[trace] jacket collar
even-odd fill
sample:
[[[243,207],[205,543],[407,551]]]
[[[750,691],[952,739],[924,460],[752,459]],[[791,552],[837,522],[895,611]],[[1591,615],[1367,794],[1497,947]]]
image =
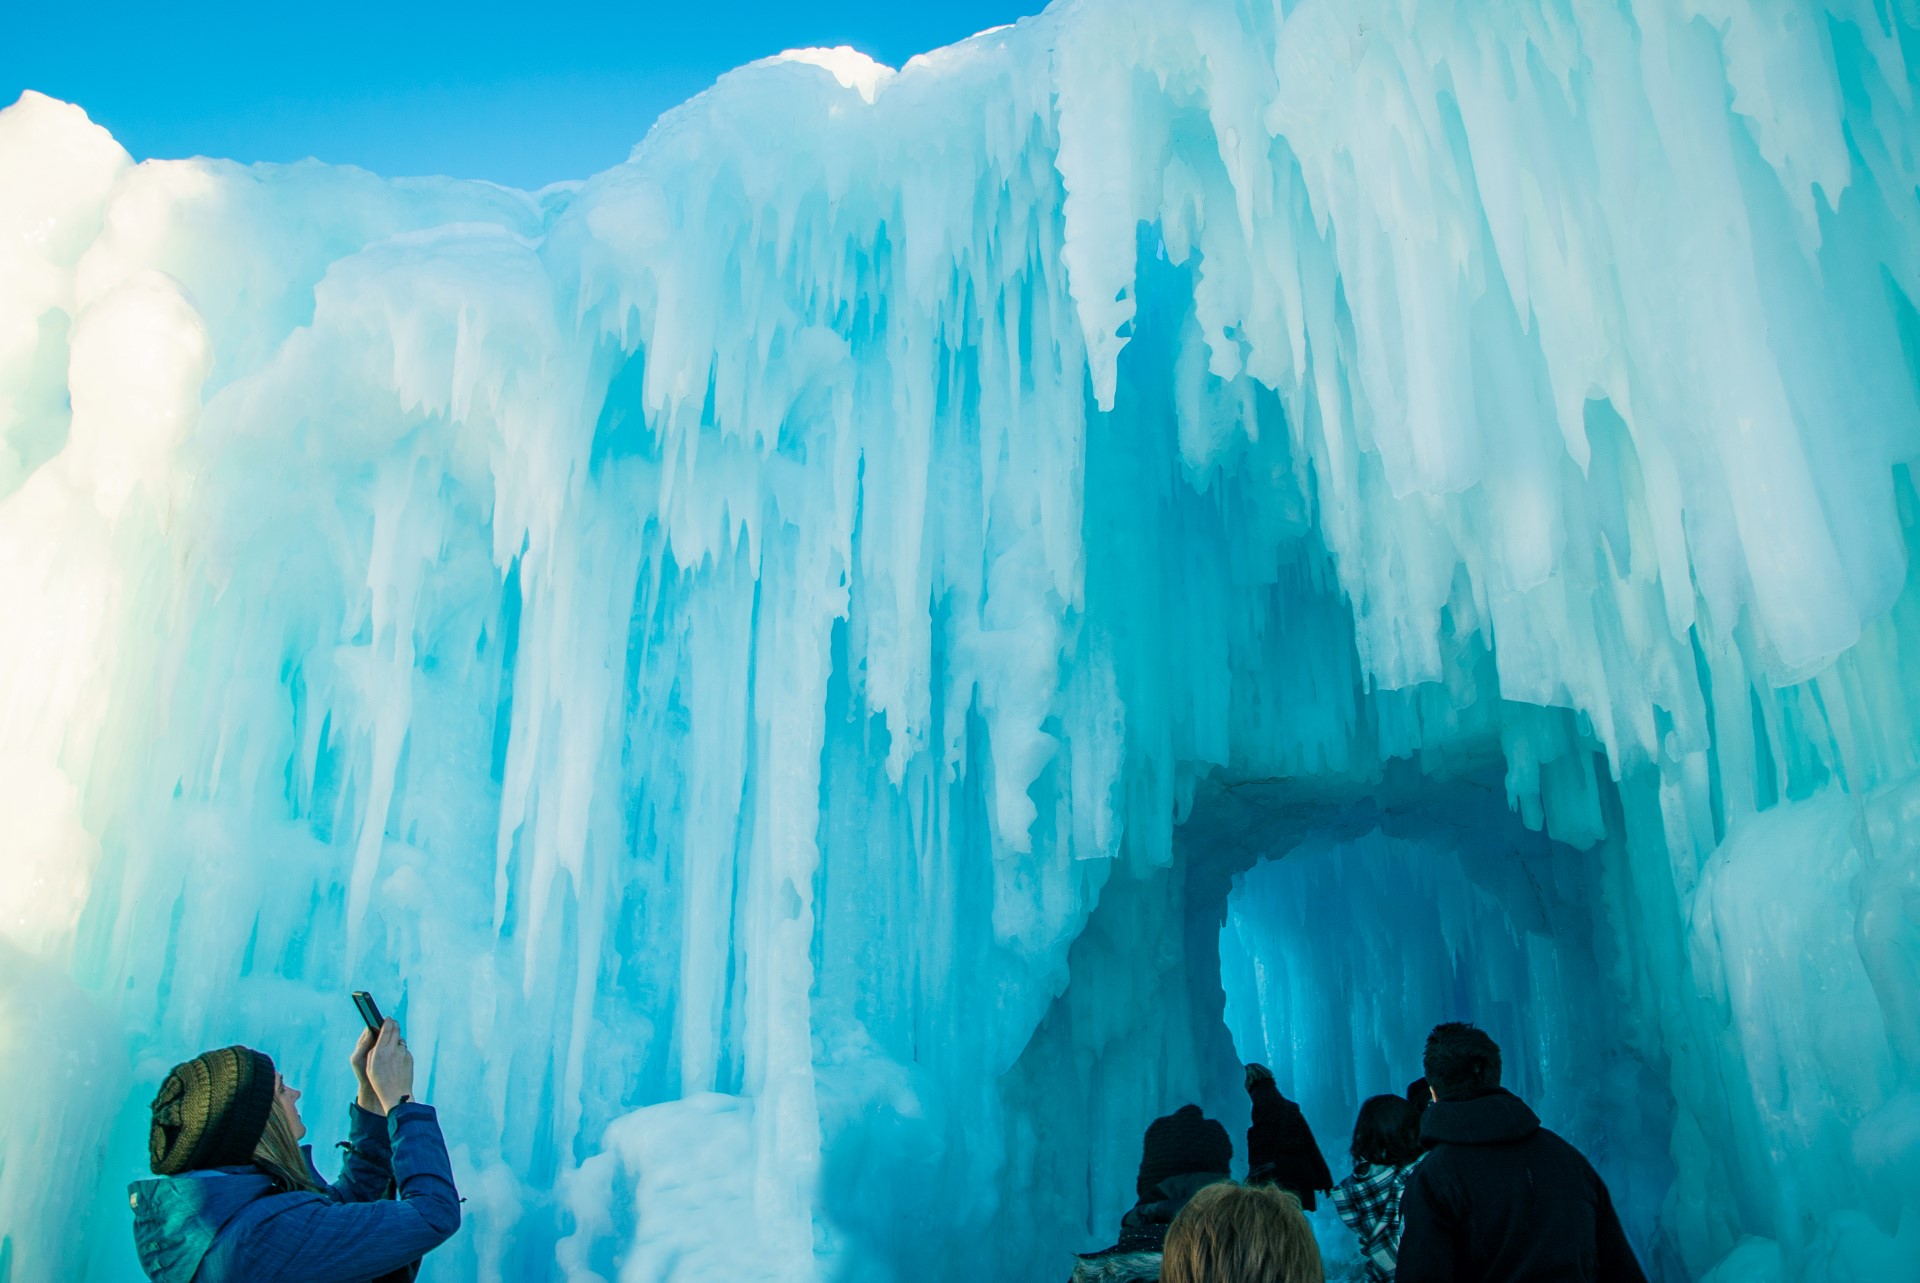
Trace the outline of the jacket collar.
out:
[[[1225,1173],[1185,1173],[1162,1180],[1127,1216],[1150,1222],[1169,1222],[1202,1188],[1232,1179]]]
[[[1431,1142],[1473,1145],[1503,1144],[1527,1139],[1540,1129],[1540,1120],[1526,1104],[1505,1090],[1497,1088],[1462,1099],[1435,1102],[1424,1113],[1421,1126],[1422,1139]]]
[[[1351,1178],[1359,1188],[1387,1187],[1419,1164],[1421,1158],[1416,1158],[1409,1163],[1397,1165],[1383,1163],[1361,1164],[1356,1166]]]

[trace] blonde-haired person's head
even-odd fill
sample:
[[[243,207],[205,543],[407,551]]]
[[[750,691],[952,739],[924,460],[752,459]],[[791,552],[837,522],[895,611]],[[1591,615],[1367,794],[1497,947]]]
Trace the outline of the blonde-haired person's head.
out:
[[[1247,1186],[1224,1182],[1204,1188],[1179,1212],[1167,1232],[1160,1276],[1163,1283],[1323,1283],[1323,1265],[1311,1228],[1295,1196],[1270,1186]]]

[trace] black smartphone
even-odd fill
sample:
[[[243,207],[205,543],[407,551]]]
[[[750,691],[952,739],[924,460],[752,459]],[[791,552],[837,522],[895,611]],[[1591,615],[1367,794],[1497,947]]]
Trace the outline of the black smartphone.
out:
[[[377,1035],[383,1027],[384,1019],[372,996],[367,991],[355,991],[352,995],[353,1000],[369,1030]]]

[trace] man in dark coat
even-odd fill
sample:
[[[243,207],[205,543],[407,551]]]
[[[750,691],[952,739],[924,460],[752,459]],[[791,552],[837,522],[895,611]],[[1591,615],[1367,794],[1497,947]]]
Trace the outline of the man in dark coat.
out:
[[[1433,1146],[1407,1183],[1402,1202],[1404,1228],[1398,1255],[1397,1283],[1516,1283],[1551,1280],[1555,1283],[1646,1283],[1644,1275],[1627,1240],[1604,1182],[1575,1147],[1544,1127],[1524,1102],[1499,1087],[1501,1066],[1498,1045],[1472,1025],[1449,1023],[1437,1027],[1426,1042],[1425,1073],[1437,1100],[1422,1118],[1422,1137]]]
[[[1252,1102],[1252,1124],[1247,1132],[1249,1163],[1249,1184],[1272,1184],[1293,1193],[1307,1212],[1316,1209],[1316,1193],[1330,1191],[1334,1184],[1328,1165],[1299,1107],[1280,1092],[1271,1072],[1261,1064],[1246,1065],[1245,1086]]]
[[[1123,1217],[1118,1242],[1104,1251],[1081,1256],[1074,1272],[1075,1283],[1148,1283],[1159,1278],[1161,1253],[1167,1230],[1175,1216],[1202,1187],[1229,1180],[1232,1154],[1231,1140],[1220,1122],[1205,1117],[1198,1105],[1189,1104],[1151,1123],[1146,1132],[1136,1182],[1137,1204]]]

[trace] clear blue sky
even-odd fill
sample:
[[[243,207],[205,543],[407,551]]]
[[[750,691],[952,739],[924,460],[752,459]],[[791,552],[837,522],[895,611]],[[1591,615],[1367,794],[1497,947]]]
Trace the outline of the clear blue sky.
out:
[[[849,44],[889,64],[1044,8],[1044,0],[712,0],[672,5],[643,0],[617,5],[558,0],[536,5],[442,0],[273,4],[232,0],[53,3],[8,3],[0,43],[0,107],[30,88],[80,104],[138,158],[204,155],[279,162],[313,156],[393,175],[442,173],[531,187],[587,175],[621,161],[659,113],[703,89],[728,68],[796,46]]]

